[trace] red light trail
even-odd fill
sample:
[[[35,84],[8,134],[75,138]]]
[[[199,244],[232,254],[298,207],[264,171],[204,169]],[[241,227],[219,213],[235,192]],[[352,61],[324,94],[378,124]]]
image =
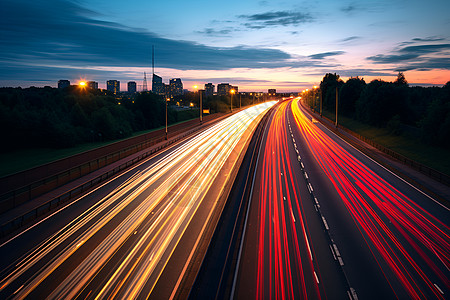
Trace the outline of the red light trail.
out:
[[[291,107],[295,122],[310,151],[337,191],[359,229],[388,282],[396,278],[411,298],[425,298],[430,294],[439,299],[444,299],[442,290],[432,281],[438,279],[446,289],[450,288],[449,274],[450,266],[450,244],[449,227],[425,210],[417,203],[405,195],[340,146],[315,125],[311,123],[300,109],[298,100],[292,102]],[[416,263],[418,257],[426,264]],[[427,274],[434,274],[435,279],[430,279]]]
[[[264,151],[259,199],[258,250],[256,298],[286,299],[305,298],[320,298],[317,275],[314,270],[313,259],[313,253],[309,245],[307,226],[302,215],[303,208],[298,188],[298,180],[288,157],[289,142],[286,127],[287,119],[288,103],[284,102],[278,108],[268,129],[266,145]]]

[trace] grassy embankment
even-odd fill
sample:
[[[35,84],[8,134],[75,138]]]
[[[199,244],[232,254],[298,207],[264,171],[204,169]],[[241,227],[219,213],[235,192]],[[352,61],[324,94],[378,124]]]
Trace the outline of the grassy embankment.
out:
[[[51,162],[57,160],[100,147],[117,142],[118,140],[111,140],[113,141],[98,142],[81,144],[70,148],[57,149],[45,148],[23,149],[12,152],[2,153],[0,155],[0,178],[10,174],[12,174]],[[191,119],[195,119],[198,112],[196,109],[195,117],[184,116],[183,111],[179,112],[180,116],[178,116],[184,120],[170,125],[174,125]],[[164,127],[160,127],[154,129],[136,132],[130,137],[136,136],[158,130]]]
[[[369,139],[408,158],[441,172],[450,176],[450,151],[446,149],[425,144],[418,138],[402,135],[395,135],[389,132],[389,130],[385,128],[377,128],[343,116],[338,116],[339,124]],[[324,116],[334,121],[335,119],[335,114],[327,111],[323,111]]]

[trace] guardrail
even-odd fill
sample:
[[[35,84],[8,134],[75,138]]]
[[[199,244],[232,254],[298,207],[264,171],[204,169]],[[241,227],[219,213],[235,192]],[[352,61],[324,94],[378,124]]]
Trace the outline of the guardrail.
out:
[[[165,140],[165,134],[164,129],[158,131],[132,138],[99,148],[64,159],[41,166],[16,174],[1,179],[2,189],[10,189],[10,191],[3,193],[0,197],[0,213],[3,213],[54,189],[119,160],[161,142]],[[188,130],[199,125],[199,121],[195,119],[174,125],[170,127],[169,137],[174,136],[185,130]],[[222,118],[224,114],[208,115],[204,118],[204,122]],[[29,184],[22,184],[31,178],[42,178]],[[21,184],[23,185],[20,187],[14,187]],[[59,172],[58,169],[65,169]],[[46,174],[52,174],[47,177]]]
[[[352,131],[349,129],[338,124],[338,128],[343,131],[344,131],[358,139],[385,153],[395,159],[399,161],[405,165],[407,165],[431,178],[436,180],[450,187],[450,176],[422,164],[406,157],[396,152],[377,143],[370,139]],[[318,113],[313,113],[317,119],[324,119],[334,125],[334,121],[324,116],[318,117]],[[337,133],[336,127],[326,123],[322,122],[327,127]],[[312,113],[310,109],[308,107],[308,111]],[[305,106],[302,104],[303,108]]]
[[[103,182],[141,160],[176,142],[197,131],[198,127],[187,131],[181,135],[178,136],[157,147],[153,148],[137,157],[122,164],[113,169],[75,187],[45,202],[26,213],[10,220],[0,225],[0,237],[3,237],[19,228],[25,224],[30,222],[45,214],[71,199],[81,194],[102,182]],[[159,142],[166,138],[158,138]]]

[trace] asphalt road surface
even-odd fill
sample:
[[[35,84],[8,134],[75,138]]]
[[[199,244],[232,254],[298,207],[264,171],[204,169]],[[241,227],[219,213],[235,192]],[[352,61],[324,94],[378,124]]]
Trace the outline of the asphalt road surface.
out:
[[[1,268],[0,279],[0,298],[32,298],[36,299],[53,298],[63,299],[74,298],[114,298],[131,299],[152,298],[169,299],[176,296],[189,266],[206,231],[212,216],[217,213],[218,201],[238,158],[260,119],[275,102],[268,102],[243,110],[129,170],[78,199],[37,224],[25,229],[10,240],[0,245]]]
[[[261,146],[247,218],[233,279],[231,298],[242,299],[297,299],[301,298],[354,299],[448,299],[450,284],[450,249],[449,210],[349,145],[310,117],[301,107],[298,99],[283,103],[275,110],[266,128]]]

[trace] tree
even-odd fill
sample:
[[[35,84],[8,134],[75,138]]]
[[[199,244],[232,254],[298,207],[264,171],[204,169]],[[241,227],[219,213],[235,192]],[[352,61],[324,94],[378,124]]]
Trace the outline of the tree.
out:
[[[333,111],[335,110],[336,96],[336,86],[339,90],[344,83],[340,77],[340,76],[335,73],[334,74],[330,73],[327,73],[323,78],[320,84],[320,88],[322,93],[323,109],[326,110]]]
[[[408,86],[408,83],[403,72],[399,72],[395,81],[394,80],[394,84],[398,85],[402,86],[400,85]]]
[[[340,92],[340,100],[339,98],[340,105],[340,109],[343,114],[349,117],[354,117],[355,113],[355,109],[356,103],[366,86],[366,84],[363,78],[356,77],[352,77],[341,87]]]

